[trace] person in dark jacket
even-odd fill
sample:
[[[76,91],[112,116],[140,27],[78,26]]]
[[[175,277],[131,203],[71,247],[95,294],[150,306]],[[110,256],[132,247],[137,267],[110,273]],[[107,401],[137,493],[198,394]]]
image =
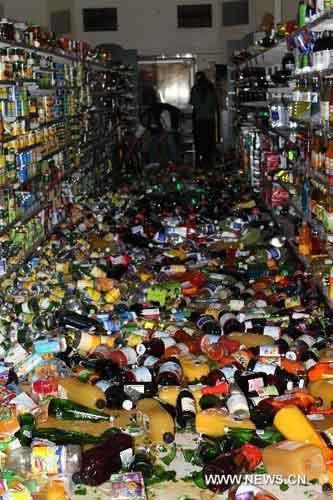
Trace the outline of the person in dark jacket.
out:
[[[207,77],[205,73],[200,71],[196,73],[194,86],[192,87],[191,94],[190,103],[193,107],[193,130],[196,155],[196,166],[203,167],[209,167],[214,165],[216,150],[216,126],[219,110],[218,102],[216,92],[214,86]]]

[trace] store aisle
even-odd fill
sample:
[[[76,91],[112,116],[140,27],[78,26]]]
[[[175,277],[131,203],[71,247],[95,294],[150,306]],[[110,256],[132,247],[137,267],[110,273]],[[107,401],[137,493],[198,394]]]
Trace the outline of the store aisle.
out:
[[[244,483],[235,498],[240,500],[243,489],[258,500],[266,489],[266,498],[291,498],[290,493],[305,496],[318,493],[321,486],[308,483],[308,479],[320,478],[321,482],[329,482],[326,463],[331,455],[329,447],[331,416],[320,415],[320,407],[330,406],[325,379],[330,376],[328,332],[333,320],[318,291],[277,232],[268,210],[253,195],[235,165],[226,172],[223,166],[209,172],[195,172],[189,167],[171,167],[163,172],[148,170],[143,181],[129,177],[117,191],[73,206],[71,223],[61,225],[46,244],[14,275],[1,282],[2,304],[1,324],[3,361],[1,426],[8,443],[3,459],[6,467],[14,470],[15,483],[29,490],[30,457],[23,463],[20,456],[35,457],[34,468],[38,487],[34,498],[43,498],[48,488],[61,491],[59,498],[116,498],[115,489],[123,491],[123,498],[161,498],[194,498],[199,499],[226,498],[230,484],[206,488],[211,478],[239,478],[245,473],[256,478],[259,489]],[[63,454],[61,464],[42,459],[43,452]],[[298,474],[302,483],[295,488],[289,474]],[[51,470],[61,474],[56,483],[51,477]],[[306,459],[309,454],[317,456],[314,463]],[[295,446],[284,439],[302,443]],[[273,487],[267,477],[275,477]],[[312,382],[323,380],[324,387]]]

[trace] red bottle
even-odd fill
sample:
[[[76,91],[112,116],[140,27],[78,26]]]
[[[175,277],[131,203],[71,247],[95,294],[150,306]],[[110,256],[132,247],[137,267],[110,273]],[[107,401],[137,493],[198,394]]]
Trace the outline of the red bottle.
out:
[[[80,472],[74,474],[72,478],[75,484],[79,483],[93,486],[97,486],[109,480],[111,474],[117,472],[123,467],[127,466],[130,462],[133,456],[133,439],[127,434],[117,431],[111,434],[110,438],[101,444],[91,449],[84,451],[82,455],[82,462]]]

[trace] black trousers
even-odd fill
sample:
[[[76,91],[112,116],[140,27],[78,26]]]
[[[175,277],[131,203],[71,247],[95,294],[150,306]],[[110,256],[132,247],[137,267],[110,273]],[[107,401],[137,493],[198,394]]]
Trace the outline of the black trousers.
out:
[[[194,136],[196,155],[196,166],[211,166],[214,164],[216,149],[216,128],[215,119],[194,120],[193,124],[194,128]]]

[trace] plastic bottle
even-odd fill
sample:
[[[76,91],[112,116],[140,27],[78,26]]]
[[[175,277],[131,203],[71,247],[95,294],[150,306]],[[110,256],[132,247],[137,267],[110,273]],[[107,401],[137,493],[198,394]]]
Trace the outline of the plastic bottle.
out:
[[[175,426],[174,421],[171,416],[159,403],[159,402],[153,399],[143,399],[137,402],[137,418],[142,424],[152,442],[157,444],[170,443],[174,441],[175,433]]]
[[[75,403],[92,408],[103,409],[106,405],[106,399],[104,393],[98,387],[83,383],[73,377],[66,377],[58,380],[59,388],[59,394],[65,399],[67,398]]]
[[[6,467],[15,470],[18,474],[25,475],[33,474],[36,475],[45,475],[66,474],[70,476],[75,473],[80,469],[81,461],[81,450],[80,446],[72,445],[63,446],[49,445],[33,445],[31,448],[23,447],[11,450],[6,456]]]
[[[263,458],[263,462],[268,474],[275,475],[280,475],[284,477],[289,477],[293,474],[300,476],[304,476],[309,480],[318,479],[327,472],[324,459],[321,448],[312,444],[298,441],[282,441],[282,442],[268,446],[262,450]]]
[[[255,429],[254,423],[249,419],[238,420],[234,418],[225,410],[217,408],[212,408],[210,409],[204,410],[197,412],[195,421],[196,429],[197,433],[205,434],[212,437],[224,436],[226,428],[231,427],[251,429]]]

